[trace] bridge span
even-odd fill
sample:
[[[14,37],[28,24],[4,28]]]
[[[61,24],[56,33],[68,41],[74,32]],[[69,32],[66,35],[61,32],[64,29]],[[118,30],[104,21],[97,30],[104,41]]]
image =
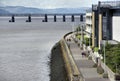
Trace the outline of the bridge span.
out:
[[[65,22],[66,22],[66,16],[71,16],[71,22],[75,22],[75,16],[79,16],[80,22],[84,21],[83,20],[83,18],[85,14],[83,13],[57,13],[55,14],[5,14],[7,15],[3,14],[0,14],[0,16],[11,16],[11,20],[10,18],[9,22],[15,22],[15,17],[26,17],[27,15],[28,19],[24,22],[32,22],[32,17],[43,17],[45,18],[41,21],[44,22],[48,22],[48,16],[53,16],[54,23],[55,22],[57,22],[57,16],[62,16],[62,21]]]

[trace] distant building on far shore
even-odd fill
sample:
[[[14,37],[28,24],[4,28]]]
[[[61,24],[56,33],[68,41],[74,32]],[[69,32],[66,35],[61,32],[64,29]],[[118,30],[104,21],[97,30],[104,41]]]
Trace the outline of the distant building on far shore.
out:
[[[98,5],[92,5],[92,46],[95,47],[99,47],[100,49],[101,45],[102,43],[103,45],[103,40],[108,40],[106,41],[112,40],[120,42],[120,1],[105,1],[107,2],[103,1],[105,2],[99,2]]]

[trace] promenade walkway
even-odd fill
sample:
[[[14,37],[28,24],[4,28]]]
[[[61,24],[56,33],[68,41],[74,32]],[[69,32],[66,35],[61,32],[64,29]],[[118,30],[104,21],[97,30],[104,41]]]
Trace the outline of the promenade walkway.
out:
[[[80,50],[80,48],[72,39],[71,41],[67,41],[67,43],[69,46],[71,52],[74,60],[75,60],[76,65],[77,65],[80,72],[80,74],[81,72],[85,80],[86,81],[111,81],[108,79],[106,79],[102,77],[103,76],[97,73],[97,69],[93,67],[94,63],[92,60],[88,60],[88,58],[84,56],[81,55],[83,54],[81,54],[83,50]]]

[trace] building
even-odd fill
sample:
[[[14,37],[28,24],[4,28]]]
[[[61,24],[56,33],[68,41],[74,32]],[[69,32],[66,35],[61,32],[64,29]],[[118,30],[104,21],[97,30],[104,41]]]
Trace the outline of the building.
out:
[[[120,1],[108,1],[106,2],[98,2],[98,5],[92,5],[92,46],[95,47],[99,47],[100,49],[103,40],[109,40],[120,41],[120,34],[119,36],[120,32],[119,34],[120,29],[119,25],[120,25]]]
[[[86,13],[86,21],[85,25],[86,23],[86,28],[85,32],[87,37],[90,38],[91,38],[92,30],[92,10],[87,10]]]

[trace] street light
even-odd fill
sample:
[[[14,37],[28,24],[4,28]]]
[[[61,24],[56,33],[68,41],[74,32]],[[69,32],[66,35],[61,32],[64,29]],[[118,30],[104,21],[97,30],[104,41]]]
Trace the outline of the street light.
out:
[[[74,32],[74,23],[72,23],[72,32]]]
[[[72,26],[73,38],[75,37],[75,29],[74,26],[75,28],[75,23],[72,23]]]
[[[95,35],[94,40],[94,47],[96,47],[97,46],[96,41],[97,40]]]
[[[91,34],[90,32],[89,43],[89,47],[91,44]]]
[[[106,61],[105,58],[106,60],[105,53],[105,45],[106,43],[104,39],[104,70],[105,68]]]
[[[83,46],[83,25],[79,26],[81,27],[81,46]]]
[[[82,48],[83,46],[84,36],[83,27],[85,27],[85,24],[83,23],[80,24],[81,32],[80,31],[81,35],[81,39],[80,42]]]

